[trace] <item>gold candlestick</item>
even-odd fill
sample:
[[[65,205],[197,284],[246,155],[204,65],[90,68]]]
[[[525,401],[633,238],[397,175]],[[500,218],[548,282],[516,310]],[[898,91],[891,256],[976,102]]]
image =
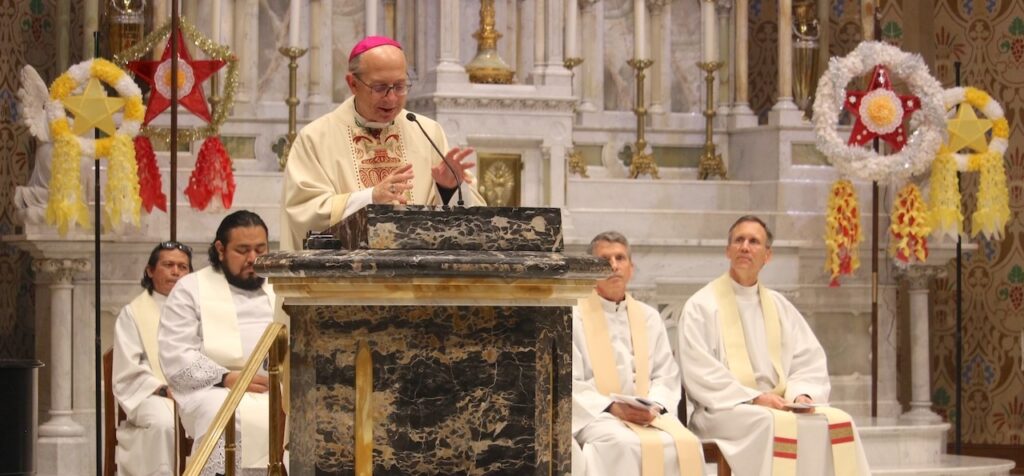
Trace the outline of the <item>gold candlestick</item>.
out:
[[[716,154],[716,147],[713,141],[713,119],[716,114],[714,106],[714,72],[722,67],[725,63],[714,61],[712,62],[698,62],[697,66],[706,73],[706,108],[703,113],[706,118],[706,138],[698,169],[698,178],[706,181],[712,174],[726,180],[726,169],[720,154]]]
[[[645,77],[644,70],[653,65],[653,61],[648,59],[635,59],[627,60],[627,64],[636,70],[636,96],[634,112],[637,117],[637,140],[634,146],[633,156],[630,167],[630,178],[636,178],[643,174],[649,174],[655,179],[659,179],[658,169],[652,155],[645,152],[647,144],[645,137],[645,127],[647,111],[644,101],[644,81]]]
[[[477,83],[502,84],[509,84],[513,82],[514,72],[499,55],[497,49],[497,42],[502,36],[495,27],[495,0],[481,0],[480,7],[480,27],[472,36],[478,41],[478,50],[474,59],[465,68],[469,76],[470,82]]]
[[[295,47],[280,47],[279,52],[289,58],[289,96],[285,101],[289,108],[288,131],[287,135],[278,139],[272,148],[277,153],[279,165],[282,171],[286,165],[291,146],[297,136],[296,123],[297,106],[301,103],[297,97],[297,60],[307,52],[307,49]]]

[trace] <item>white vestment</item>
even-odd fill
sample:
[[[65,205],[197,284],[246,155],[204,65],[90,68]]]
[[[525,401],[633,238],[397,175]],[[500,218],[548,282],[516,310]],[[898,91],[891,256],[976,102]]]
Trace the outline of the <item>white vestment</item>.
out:
[[[403,165],[412,164],[413,188],[405,194],[409,204],[442,204],[442,199],[431,174],[431,168],[442,160],[415,123],[406,119],[407,111],[403,109],[394,121],[375,136],[359,125],[366,122],[355,112],[354,99],[350,97],[335,110],[311,122],[300,131],[290,152],[284,174],[280,247],[283,251],[300,249],[307,232],[324,230],[372,202],[372,187]],[[418,120],[443,153],[447,153],[449,145],[443,130],[436,121],[417,115]],[[466,206],[484,205],[484,201],[477,191],[470,174],[461,186]],[[452,198],[450,204],[454,205],[457,198]]]
[[[157,357],[148,355],[144,340],[155,341],[161,306],[165,303],[165,296],[155,292],[151,295],[145,291],[121,310],[115,322],[113,347],[112,386],[114,397],[127,416],[116,430],[118,444],[115,451],[115,460],[119,476],[172,475],[174,470],[174,450],[175,426],[172,400],[153,393],[166,384],[162,376],[155,372],[151,364]],[[143,337],[142,332],[151,332],[151,336]],[[143,322],[143,327],[139,326],[137,321]]]
[[[612,399],[598,391],[579,306],[573,309],[573,355],[572,366],[573,388],[572,433],[576,441],[582,448],[581,452],[574,450],[574,476],[610,476],[641,474],[641,442],[636,433],[615,416],[604,410],[612,403]],[[680,378],[678,368],[671,351],[663,322],[655,309],[645,304],[637,302],[644,310],[650,357],[650,388],[647,398],[659,404],[674,416],[680,397]],[[633,347],[625,302],[617,303],[600,299],[606,318],[622,394],[635,395],[635,372]],[[664,451],[664,471],[665,476],[678,475],[679,465],[675,443],[669,433],[661,432]],[[577,468],[584,469],[577,475]]]
[[[223,279],[223,275],[206,268],[181,278],[168,297],[162,313],[159,331],[161,364],[179,407],[179,414],[185,431],[194,438],[193,452],[200,445],[208,428],[227,396],[229,390],[218,386],[224,374],[232,370],[240,370],[268,325],[273,322],[274,296],[268,283],[258,290],[250,291],[226,284],[231,296],[210,296],[211,291],[205,283],[200,287],[201,278],[213,273]],[[215,323],[212,319],[205,323],[201,309],[207,299],[219,300],[222,306],[232,306],[238,321],[226,322],[222,319],[220,325],[237,326],[238,341],[227,342],[236,355],[228,360],[220,356],[223,350],[224,339],[204,339],[204,330]],[[238,465],[245,473],[264,474],[266,469],[265,461],[268,448],[265,434],[248,435],[242,418],[236,418],[239,442]],[[222,438],[201,474],[205,476],[225,472],[224,446]],[[260,447],[260,462],[242,468],[243,452],[251,452]],[[268,394],[246,393],[243,402],[252,401],[265,405]],[[244,445],[247,439],[261,443],[248,451]],[[217,353],[211,357],[211,348],[216,341]],[[263,421],[269,415],[263,410]],[[262,368],[259,373],[266,375]]]
[[[779,381],[770,358],[764,318],[757,286],[744,287],[730,279],[757,388],[747,388],[729,370],[717,301],[711,283],[698,291],[685,304],[678,332],[682,376],[688,399],[693,408],[689,426],[699,437],[715,439],[736,476],[770,476],[772,472],[773,416],[766,408],[748,403],[761,394],[772,390]],[[784,399],[790,403],[798,396],[807,394],[815,403],[828,403],[830,384],[825,353],[806,321],[796,308],[778,292],[768,290],[768,297],[775,303],[781,328],[781,367],[786,376]],[[823,414],[801,414],[797,416],[798,448],[796,466],[798,475],[813,476],[833,474],[832,454],[827,422]],[[862,447],[857,445],[860,474],[870,474]]]

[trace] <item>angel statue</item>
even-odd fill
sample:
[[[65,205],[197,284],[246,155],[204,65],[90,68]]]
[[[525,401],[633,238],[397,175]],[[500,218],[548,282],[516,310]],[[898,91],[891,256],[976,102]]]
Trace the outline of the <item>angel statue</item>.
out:
[[[48,200],[51,175],[52,145],[45,109],[45,105],[49,98],[48,87],[35,69],[29,65],[25,65],[20,73],[21,85],[18,91],[18,115],[38,142],[35,155],[34,165],[28,181],[25,185],[16,187],[14,200],[17,215],[23,224],[45,224],[45,213]],[[94,160],[83,156],[81,167],[83,178],[87,188],[91,188],[92,181],[91,172]]]

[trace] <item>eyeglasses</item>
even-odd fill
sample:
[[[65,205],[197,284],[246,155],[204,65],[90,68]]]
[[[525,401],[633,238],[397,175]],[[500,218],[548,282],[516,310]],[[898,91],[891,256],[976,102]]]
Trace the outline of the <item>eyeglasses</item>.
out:
[[[385,84],[376,84],[372,85],[365,82],[355,74],[352,75],[362,84],[371,90],[375,96],[386,97],[392,90],[396,96],[402,96],[407,95],[412,86],[412,83],[408,81],[389,85]]]
[[[165,250],[172,250],[176,249],[181,251],[191,256],[193,250],[189,246],[179,242],[175,241],[166,241],[162,242],[158,245],[160,249]]]

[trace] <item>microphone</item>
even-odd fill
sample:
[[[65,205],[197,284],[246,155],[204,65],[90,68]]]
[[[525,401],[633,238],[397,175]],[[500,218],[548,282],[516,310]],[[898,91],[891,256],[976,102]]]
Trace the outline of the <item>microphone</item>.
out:
[[[421,123],[418,122],[417,117],[414,113],[410,112],[406,114],[406,119],[416,124],[419,128],[424,136],[432,146],[442,159],[442,161],[452,173],[456,180],[456,188],[458,196],[457,205],[461,207],[465,205],[464,204],[461,187],[462,180],[451,165],[445,160],[445,156],[442,152],[426,132]]]

